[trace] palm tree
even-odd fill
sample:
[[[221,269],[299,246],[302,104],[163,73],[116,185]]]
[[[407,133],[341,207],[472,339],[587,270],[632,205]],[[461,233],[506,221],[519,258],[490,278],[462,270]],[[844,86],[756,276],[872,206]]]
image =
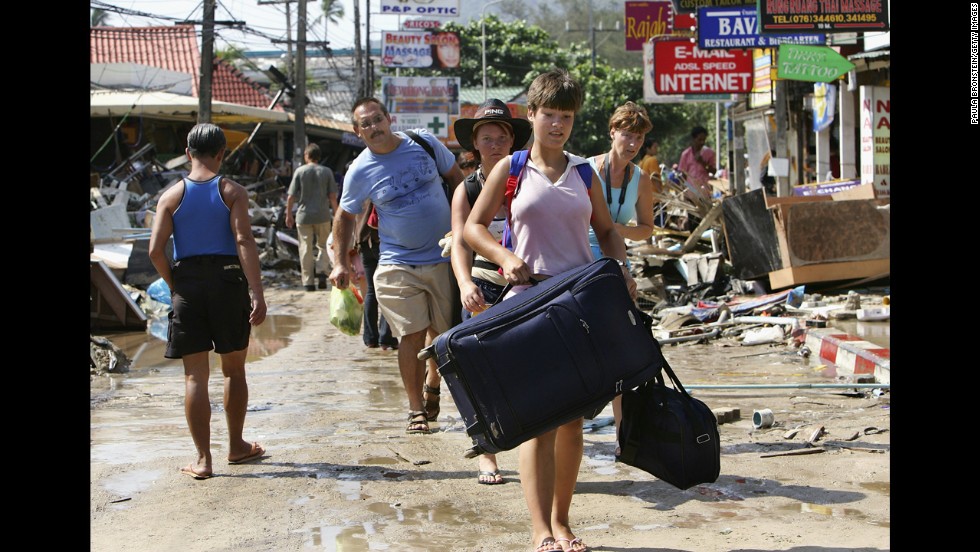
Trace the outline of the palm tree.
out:
[[[111,13],[101,9],[96,8],[91,11],[90,27],[106,26]]]
[[[324,41],[328,40],[327,29],[329,23],[337,23],[341,21],[345,14],[344,8],[340,0],[321,0],[321,5],[322,13],[315,22],[316,22],[323,18],[324,24]]]

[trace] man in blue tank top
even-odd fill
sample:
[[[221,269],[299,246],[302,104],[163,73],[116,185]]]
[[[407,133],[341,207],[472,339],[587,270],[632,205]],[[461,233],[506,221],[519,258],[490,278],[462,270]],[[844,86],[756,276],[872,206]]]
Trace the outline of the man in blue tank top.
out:
[[[185,415],[197,452],[196,460],[179,471],[196,479],[208,479],[214,474],[210,447],[209,350],[221,356],[221,367],[224,378],[224,407],[229,439],[228,464],[239,464],[260,458],[266,451],[260,444],[244,440],[242,436],[248,400],[245,364],[251,326],[257,326],[265,320],[267,310],[261,279],[259,258],[248,212],[248,195],[245,187],[217,173],[226,154],[226,138],[222,130],[213,124],[203,123],[193,127],[188,135],[186,153],[193,166],[186,178],[165,190],[158,202],[149,244],[149,258],[172,292],[172,310],[169,315],[168,341],[164,357],[182,359],[185,376]],[[165,247],[173,236],[173,264],[167,257]]]

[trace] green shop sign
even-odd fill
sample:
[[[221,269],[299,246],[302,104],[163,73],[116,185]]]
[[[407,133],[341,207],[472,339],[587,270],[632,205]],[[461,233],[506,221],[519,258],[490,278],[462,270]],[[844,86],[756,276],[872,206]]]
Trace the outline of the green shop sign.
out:
[[[839,78],[855,67],[852,63],[828,46],[780,44],[778,48],[777,61],[777,75],[779,79],[783,79],[816,82],[830,82]]]

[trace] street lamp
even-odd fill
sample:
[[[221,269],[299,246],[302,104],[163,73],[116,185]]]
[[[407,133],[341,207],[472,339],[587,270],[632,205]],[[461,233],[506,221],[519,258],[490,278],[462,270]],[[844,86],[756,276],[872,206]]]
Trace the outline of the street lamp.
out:
[[[487,98],[487,83],[486,60],[486,44],[485,21],[485,13],[487,8],[495,4],[501,3],[504,0],[492,0],[484,5],[481,11],[481,39],[482,61],[482,70],[483,98],[485,102]]]

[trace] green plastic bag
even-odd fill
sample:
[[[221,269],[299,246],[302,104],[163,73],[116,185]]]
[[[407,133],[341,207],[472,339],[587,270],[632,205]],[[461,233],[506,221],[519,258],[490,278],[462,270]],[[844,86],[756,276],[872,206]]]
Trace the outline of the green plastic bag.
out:
[[[343,333],[350,336],[360,335],[363,311],[363,300],[357,288],[353,286],[341,289],[335,286],[331,288],[330,305],[330,323]]]

